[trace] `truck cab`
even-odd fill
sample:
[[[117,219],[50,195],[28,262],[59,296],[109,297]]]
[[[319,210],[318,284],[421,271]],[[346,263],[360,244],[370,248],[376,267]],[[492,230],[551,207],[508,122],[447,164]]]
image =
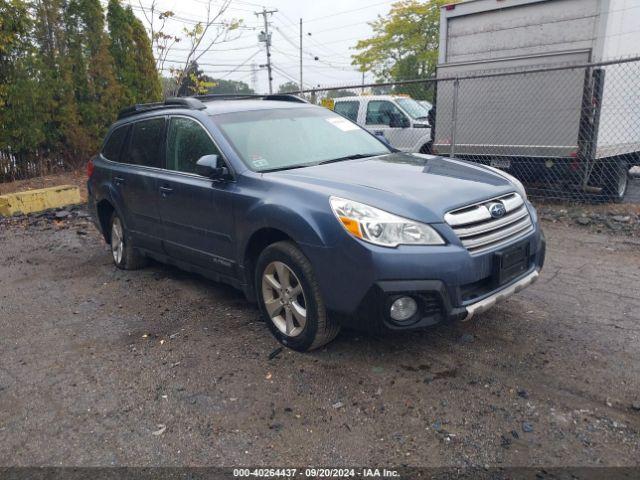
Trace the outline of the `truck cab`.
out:
[[[383,136],[392,147],[404,152],[410,152],[431,153],[431,128],[428,118],[429,110],[417,101],[408,96],[400,95],[364,95],[336,98],[333,102],[332,110],[365,128],[378,136]]]

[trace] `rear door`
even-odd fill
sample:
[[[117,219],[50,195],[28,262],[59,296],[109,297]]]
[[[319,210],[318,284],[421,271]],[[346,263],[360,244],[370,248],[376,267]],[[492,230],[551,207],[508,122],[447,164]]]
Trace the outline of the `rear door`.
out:
[[[215,154],[219,156],[219,162],[225,161],[211,136],[200,122],[190,117],[180,116],[172,116],[169,121],[166,154],[166,169],[163,173],[158,186],[161,192],[160,209],[163,225],[165,252],[176,259],[225,274],[233,275],[235,265],[232,244],[233,219],[232,199],[235,183],[227,180],[214,181],[195,173],[195,166],[198,159],[205,155]]]
[[[161,252],[161,244],[162,232],[158,207],[159,196],[158,189],[158,175],[161,170],[164,152],[165,117],[154,117],[135,122],[130,128],[128,144],[121,156],[121,163],[114,166],[112,174],[112,182],[121,200],[125,226],[137,246]]]

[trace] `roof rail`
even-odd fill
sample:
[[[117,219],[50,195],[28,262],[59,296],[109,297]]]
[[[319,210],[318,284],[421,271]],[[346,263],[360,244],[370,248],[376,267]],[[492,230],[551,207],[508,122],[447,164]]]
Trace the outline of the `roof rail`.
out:
[[[171,108],[182,108],[198,110],[204,110],[206,107],[201,101],[196,98],[190,97],[169,97],[163,102],[159,102],[140,104],[135,104],[120,111],[118,115],[118,119],[126,118],[138,114],[150,111]]]
[[[282,101],[300,103],[308,103],[305,99],[293,94],[205,94],[203,95],[194,95],[192,98],[204,101],[225,100],[236,100],[257,99],[277,101]]]

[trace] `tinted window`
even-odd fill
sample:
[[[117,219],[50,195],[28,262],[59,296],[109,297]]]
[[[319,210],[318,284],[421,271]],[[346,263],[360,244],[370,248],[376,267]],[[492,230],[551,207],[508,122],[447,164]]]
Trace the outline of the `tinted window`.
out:
[[[120,159],[121,151],[127,137],[129,126],[127,125],[115,129],[108,138],[102,150],[102,155],[109,160],[118,162]]]
[[[164,131],[165,118],[151,118],[153,119],[144,120],[137,122],[133,125],[132,136],[127,157],[127,162],[132,164],[156,167],[161,167],[162,163],[161,160]]]
[[[346,101],[342,102],[336,102],[334,108],[335,112],[344,116],[355,122],[357,121],[359,105],[359,102],[355,101]]]
[[[297,107],[295,108],[269,109],[215,115],[211,117],[248,167],[255,171],[260,171],[316,165],[321,162],[356,155],[381,155],[391,152],[386,146],[373,136],[357,125],[327,109],[314,107]]]
[[[173,117],[170,123],[167,158],[167,168],[173,170],[191,173],[195,173],[195,168],[197,160],[205,155],[214,154],[221,155],[215,145],[207,133],[199,123],[187,118]]]
[[[367,107],[366,120],[366,124],[390,125],[392,117],[397,116],[403,117],[404,115],[396,105],[388,101],[370,101]]]

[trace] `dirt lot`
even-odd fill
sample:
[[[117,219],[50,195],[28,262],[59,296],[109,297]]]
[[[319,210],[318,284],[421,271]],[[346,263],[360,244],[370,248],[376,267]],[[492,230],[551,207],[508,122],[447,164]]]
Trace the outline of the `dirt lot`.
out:
[[[0,222],[0,465],[336,465],[496,466],[525,465],[638,465],[640,444],[640,241],[635,237],[598,234],[579,227],[545,221],[549,258],[540,282],[475,320],[429,331],[378,338],[347,331],[325,349],[307,355],[286,351],[268,359],[278,346],[258,317],[257,310],[234,290],[159,264],[132,273],[114,269],[107,248],[86,218],[76,211],[69,214]]]

